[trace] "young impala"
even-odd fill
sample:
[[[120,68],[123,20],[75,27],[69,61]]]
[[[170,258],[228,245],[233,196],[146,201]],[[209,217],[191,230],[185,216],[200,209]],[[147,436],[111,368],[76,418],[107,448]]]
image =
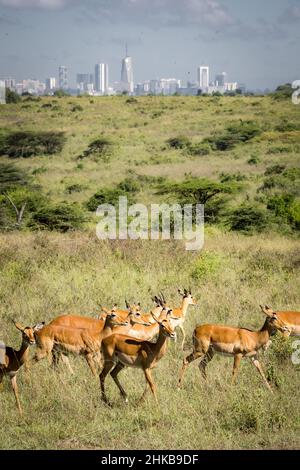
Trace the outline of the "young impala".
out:
[[[22,343],[20,349],[16,350],[11,347],[5,346],[1,342],[2,350],[0,365],[0,383],[1,385],[4,376],[7,375],[10,379],[16,402],[20,415],[22,415],[22,408],[20,403],[17,382],[17,374],[22,365],[27,361],[29,352],[29,346],[35,344],[35,333],[43,327],[44,323],[40,323],[32,327],[24,327],[20,324],[13,321],[14,324],[17,329],[22,332]]]
[[[183,326],[185,321],[187,312],[189,305],[195,306],[197,304],[196,300],[192,295],[191,290],[184,289],[183,293],[180,289],[177,290],[182,297],[182,302],[181,306],[173,309],[173,314],[174,320],[172,320],[172,324],[176,330],[177,326],[181,331],[182,335],[182,340],[181,347],[182,351],[184,348],[184,344],[186,336],[185,331]],[[161,292],[161,300],[164,306],[166,304],[165,298]]]
[[[126,402],[128,402],[127,395],[119,381],[118,376],[119,372],[125,367],[133,367],[142,369],[144,373],[146,381],[146,387],[140,399],[141,403],[144,399],[149,386],[157,402],[156,388],[152,378],[151,371],[157,364],[159,360],[163,357],[167,350],[167,338],[175,338],[175,333],[170,321],[172,311],[170,310],[167,314],[165,319],[160,321],[154,316],[155,321],[159,324],[159,334],[156,343],[146,341],[138,340],[126,335],[116,334],[110,335],[102,341],[102,352],[104,360],[104,367],[100,375],[101,397],[106,404],[110,405],[105,392],[105,379],[110,371],[112,377],[120,391],[121,395]]]
[[[190,363],[195,360],[200,358],[199,369],[206,380],[206,366],[212,359],[216,353],[234,357],[233,374],[233,383],[235,381],[240,363],[243,358],[250,358],[252,362],[260,374],[267,388],[271,391],[271,388],[266,378],[258,359],[258,350],[268,344],[271,335],[275,333],[277,329],[282,331],[286,331],[286,327],[280,322],[275,314],[265,312],[267,317],[263,326],[259,331],[253,331],[246,329],[210,324],[197,326],[193,334],[193,352],[184,359],[180,375],[178,386],[181,386],[185,370]]]
[[[300,312],[292,311],[278,311],[274,312],[270,307],[266,306],[260,306],[262,310],[265,314],[271,314],[276,315],[276,316],[288,329],[284,334],[284,336],[300,336]]]

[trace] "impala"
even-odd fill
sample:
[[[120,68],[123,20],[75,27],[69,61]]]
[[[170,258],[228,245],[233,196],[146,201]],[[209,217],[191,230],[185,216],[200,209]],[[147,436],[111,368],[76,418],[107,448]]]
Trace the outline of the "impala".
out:
[[[1,385],[4,376],[6,375],[10,378],[12,387],[16,402],[20,415],[22,415],[22,408],[20,403],[17,382],[17,374],[22,365],[27,361],[29,352],[29,346],[35,344],[35,333],[43,327],[45,323],[39,323],[32,327],[24,327],[20,324],[14,321],[13,322],[17,329],[22,332],[22,341],[20,349],[16,350],[11,347],[5,346],[1,343],[2,349],[2,358],[0,364],[0,383]]]
[[[149,386],[157,402],[156,387],[152,378],[151,371],[157,364],[159,360],[163,357],[167,350],[167,338],[175,338],[174,328],[171,324],[170,319],[173,312],[170,310],[167,314],[165,319],[160,320],[153,316],[159,327],[159,334],[156,343],[146,341],[138,340],[126,335],[114,334],[107,337],[102,341],[102,352],[104,360],[104,367],[100,375],[101,397],[106,404],[110,405],[105,392],[105,378],[110,371],[112,377],[120,391],[122,398],[128,403],[127,395],[124,389],[120,383],[118,377],[119,372],[125,367],[133,367],[142,369],[144,373],[146,381],[146,387],[139,401],[140,403],[144,400]]]
[[[300,312],[292,311],[278,311],[274,312],[270,307],[266,306],[260,306],[262,310],[265,314],[271,314],[276,315],[276,316],[279,320],[281,322],[289,329],[285,331],[284,336],[300,336]]]
[[[259,331],[253,331],[246,329],[210,324],[197,326],[193,334],[193,352],[184,359],[179,380],[178,387],[182,386],[183,375],[188,365],[193,361],[200,358],[199,368],[205,380],[206,378],[206,366],[212,359],[215,353],[232,356],[234,357],[233,374],[233,382],[235,382],[240,363],[243,358],[250,358],[253,364],[260,374],[267,388],[272,391],[263,371],[258,358],[258,351],[270,342],[270,338],[277,330],[286,331],[286,327],[280,322],[275,313],[264,312],[267,317],[263,326]]]
[[[182,302],[181,306],[177,308],[172,308],[173,312],[172,316],[175,318],[172,320],[172,324],[176,330],[177,326],[181,331],[182,335],[182,340],[181,347],[182,351],[184,348],[184,344],[186,336],[185,331],[183,326],[185,321],[188,308],[189,305],[196,305],[197,303],[195,299],[192,295],[190,290],[184,289],[183,293],[180,289],[177,290],[182,297]],[[166,301],[162,293],[161,295],[161,299],[164,305],[166,305]]]
[[[52,324],[51,323],[36,332],[35,336],[37,345],[37,351],[32,361],[37,362],[53,353],[62,353],[66,354],[70,353],[84,356],[93,374],[97,375],[93,360],[93,355],[99,351],[101,345],[102,337],[105,332],[111,334],[114,326],[127,326],[130,321],[121,319],[117,320],[118,315],[113,311],[107,315],[102,329],[70,327]]]

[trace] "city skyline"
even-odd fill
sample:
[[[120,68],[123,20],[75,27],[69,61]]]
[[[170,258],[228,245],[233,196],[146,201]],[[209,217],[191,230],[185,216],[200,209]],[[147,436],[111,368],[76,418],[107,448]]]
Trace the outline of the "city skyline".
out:
[[[74,0],[0,0],[0,17],[2,50],[0,54],[0,76],[14,77],[18,80],[24,77],[36,77],[43,79],[53,76],[53,70],[63,63],[70,71],[71,86],[75,86],[75,74],[91,70],[90,64],[95,64],[98,60],[109,65],[111,82],[119,80],[120,72],[119,62],[126,41],[129,45],[130,55],[134,57],[134,75],[136,84],[150,77],[177,77],[183,81],[196,80],[195,67],[209,63],[214,74],[226,70],[229,74],[229,80],[246,83],[250,89],[274,88],[281,83],[290,82],[299,78],[299,67],[297,61],[298,32],[300,20],[300,0],[266,0],[262,3],[254,0],[250,3],[233,0],[154,0],[150,3],[143,0],[110,2],[106,0],[88,0],[81,2]]]

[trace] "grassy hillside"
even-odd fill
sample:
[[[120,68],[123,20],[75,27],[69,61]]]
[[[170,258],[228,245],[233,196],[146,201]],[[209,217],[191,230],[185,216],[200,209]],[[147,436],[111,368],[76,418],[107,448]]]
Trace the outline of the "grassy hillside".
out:
[[[71,359],[75,374],[72,378],[62,365],[56,374],[45,360],[34,366],[28,374],[22,369],[18,378],[25,416],[23,421],[18,416],[7,379],[0,394],[0,448],[78,448],[229,449],[300,448],[300,410],[296,405],[300,386],[299,367],[291,363],[292,341],[275,336],[272,347],[260,358],[275,392],[269,394],[252,364],[247,360],[242,364],[236,387],[230,384],[232,359],[216,356],[208,367],[208,382],[203,384],[196,362],[188,368],[183,389],[178,391],[176,386],[183,357],[190,351],[192,332],[197,323],[216,322],[259,329],[265,321],[258,304],[271,304],[275,309],[299,310],[300,298],[299,280],[300,252],[297,224],[290,226],[284,216],[266,208],[270,197],[289,193],[298,202],[297,182],[299,165],[300,133],[299,108],[288,100],[276,101],[269,97],[186,98],[180,97],[148,97],[130,100],[126,97],[96,98],[47,98],[0,107],[0,139],[16,131],[64,131],[66,140],[63,150],[55,154],[13,159],[2,153],[0,164],[10,162],[30,175],[30,191],[42,193],[56,204],[64,201],[78,203],[88,216],[82,229],[67,233],[40,231],[26,223],[19,231],[4,226],[0,238],[0,339],[17,347],[21,336],[9,321],[12,317],[26,324],[49,320],[62,313],[97,314],[100,305],[124,304],[124,299],[140,301],[145,310],[151,306],[150,295],[162,290],[172,307],[179,304],[178,287],[190,287],[199,304],[188,312],[186,352],[181,352],[177,344],[169,343],[169,350],[153,373],[161,405],[156,406],[150,394],[145,404],[137,409],[134,405],[144,389],[144,379],[141,371],[128,369],[119,375],[131,402],[125,407],[112,380],[107,378],[108,393],[115,406],[109,410],[100,402],[99,381],[93,378],[84,361],[77,358]],[[167,200],[159,188],[189,180],[193,177],[240,185],[236,192],[226,195],[227,205],[220,220],[213,224],[206,224],[204,251],[188,253],[181,242],[121,241],[101,242],[96,238],[93,214],[85,207],[89,198],[102,188],[115,189],[127,176],[139,184],[134,199],[147,203]],[[225,222],[226,215],[244,203],[259,207],[276,217],[258,233],[246,234],[230,230]],[[260,133],[246,142],[238,141],[225,152],[202,140],[227,135],[229,126],[238,126],[241,120],[259,128]],[[95,152],[78,160],[94,140],[106,138],[111,143],[103,154]],[[179,136],[187,138],[181,149],[174,148],[166,141]],[[193,155],[192,149],[198,145],[209,150],[207,155]],[[260,191],[270,177],[275,178],[274,186]],[[8,189],[16,199],[20,186]],[[69,186],[77,184],[77,190],[70,190]]]

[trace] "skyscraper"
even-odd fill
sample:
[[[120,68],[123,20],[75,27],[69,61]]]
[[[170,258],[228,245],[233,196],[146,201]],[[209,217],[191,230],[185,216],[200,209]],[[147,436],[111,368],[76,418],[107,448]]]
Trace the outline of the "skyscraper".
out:
[[[49,91],[54,90],[56,87],[56,79],[53,77],[48,77],[50,78],[46,78],[45,82],[46,90]]]
[[[95,90],[103,94],[106,94],[108,89],[108,64],[100,63],[95,65]]]
[[[126,57],[122,60],[121,79],[121,89],[122,91],[126,91],[129,93],[133,93],[134,89],[133,75],[133,71],[132,58],[128,56],[127,45],[126,48]]]
[[[5,82],[4,80],[0,80],[0,104],[5,104],[6,100],[5,97],[6,93],[5,88]]]
[[[226,72],[223,72],[216,75],[216,86],[220,87],[224,87],[226,82],[227,82],[227,76]]]
[[[59,69],[59,88],[64,90],[68,89],[68,70],[66,66],[60,66]]]
[[[209,86],[209,67],[207,66],[200,66],[198,69],[198,80],[199,86],[202,91],[206,92]]]

